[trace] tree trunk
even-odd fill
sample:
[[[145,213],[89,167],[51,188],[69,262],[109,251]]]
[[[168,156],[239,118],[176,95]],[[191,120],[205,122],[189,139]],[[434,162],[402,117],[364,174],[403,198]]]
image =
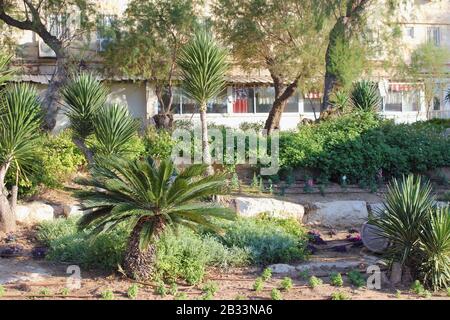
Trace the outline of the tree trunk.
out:
[[[272,130],[278,130],[280,127],[280,123],[282,114],[287,104],[287,99],[285,100],[275,99],[275,100],[271,109],[268,117],[265,124],[265,128],[268,132],[266,133],[270,134],[274,131]]]
[[[208,129],[207,125],[206,114],[206,105],[202,105],[200,108],[201,130],[202,128],[202,151],[203,163],[208,165],[207,170],[207,175],[210,175],[214,174],[214,170],[211,163],[211,157],[209,145]]]
[[[155,123],[156,128],[159,129],[172,130],[173,126],[173,115],[170,113],[160,113],[162,114],[157,114],[153,116],[153,119]]]
[[[92,165],[94,162],[94,156],[92,151],[86,146],[85,141],[82,140],[82,139],[74,137],[73,139],[72,139],[74,143],[84,155],[89,165]]]
[[[9,202],[7,196],[8,196],[7,192],[5,188],[5,180],[7,171],[9,167],[9,162],[0,167],[0,231],[7,233],[15,231],[16,227],[15,213],[12,210]]]
[[[338,84],[337,76],[328,70],[327,70],[325,74],[324,81],[324,86],[323,99],[321,107],[321,112],[326,111],[330,106],[330,97],[333,91],[334,91]],[[327,53],[327,64],[332,62],[328,62],[328,60],[332,59],[328,57],[328,53]]]
[[[128,277],[138,280],[146,280],[150,279],[154,270],[154,264],[156,260],[156,241],[165,229],[165,220],[160,216],[153,217],[144,217],[139,220],[133,230],[129,238],[123,267],[125,272]],[[153,228],[152,241],[145,250],[141,250],[139,246],[141,232],[145,223],[152,220],[153,220]]]
[[[47,89],[43,100],[43,104],[46,109],[46,112],[44,120],[44,129],[48,131],[53,131],[55,128],[58,114],[61,108],[62,103],[61,102],[60,90],[67,84],[68,80],[67,59],[64,53],[57,56],[56,65],[56,69],[52,76]]]

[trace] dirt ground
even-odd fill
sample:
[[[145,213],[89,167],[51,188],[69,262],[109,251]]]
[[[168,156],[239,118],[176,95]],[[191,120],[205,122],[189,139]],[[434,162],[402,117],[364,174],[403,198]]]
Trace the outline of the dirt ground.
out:
[[[112,290],[115,299],[128,299],[127,292],[130,286],[137,282],[126,278],[119,273],[108,274],[97,270],[87,270],[81,269],[81,289],[65,290],[70,282],[70,274],[66,273],[68,265],[62,264],[56,264],[43,260],[35,260],[31,255],[31,250],[38,245],[34,236],[36,230],[22,227],[16,235],[15,243],[20,245],[25,249],[20,256],[12,258],[0,258],[0,273],[10,266],[9,273],[17,273],[27,276],[23,279],[16,279],[11,282],[2,284],[6,292],[0,299],[102,299],[102,293],[108,290]],[[313,289],[308,286],[307,279],[302,279],[301,275],[292,276],[294,287],[288,291],[281,291],[284,300],[325,300],[330,299],[332,293],[343,292],[352,300],[369,299],[383,300],[398,299],[426,299],[415,294],[411,293],[408,287],[386,288],[382,290],[369,290],[365,288],[358,289],[352,286],[344,274],[344,286],[340,288],[331,286],[328,277],[322,277],[324,284]],[[266,282],[262,291],[256,292],[252,289],[254,281],[262,273],[261,269],[252,267],[226,270],[227,271],[210,269],[204,281],[214,281],[219,288],[214,298],[220,300],[234,300],[238,297],[252,300],[271,299],[271,289],[280,287],[280,282],[284,276],[274,276]],[[336,235],[328,235],[322,230],[323,237],[328,243],[328,248],[324,248],[311,258],[315,260],[339,258],[351,258],[361,253],[361,248],[352,249],[345,253],[331,252],[327,249],[342,240],[346,233],[341,231]],[[155,293],[155,283],[137,283],[139,287],[138,299],[158,300],[163,299],[174,299],[174,295],[169,294],[163,297]],[[202,293],[201,286],[191,286],[181,282],[177,284],[179,294],[184,292],[189,300],[202,299]],[[437,293],[428,299],[450,299],[445,293]],[[7,245],[3,236],[0,242],[0,247]],[[36,275],[36,270],[44,270],[45,273]]]

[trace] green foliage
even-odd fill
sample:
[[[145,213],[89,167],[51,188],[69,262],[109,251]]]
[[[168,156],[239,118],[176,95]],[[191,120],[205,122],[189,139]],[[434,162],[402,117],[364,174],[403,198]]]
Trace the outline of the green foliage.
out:
[[[40,135],[34,150],[35,154],[35,166],[40,170],[35,170],[29,173],[26,178],[19,179],[19,195],[26,196],[35,194],[41,186],[49,188],[61,188],[65,182],[69,180],[85,163],[85,159],[79,150],[72,141],[72,136],[71,132],[67,130],[57,135],[45,134]],[[10,171],[5,182],[10,186],[15,183],[15,173]]]
[[[425,289],[421,282],[419,280],[415,280],[411,286],[411,291],[418,295],[423,295],[425,293]]]
[[[274,288],[271,291],[271,299],[274,300],[283,300],[281,292],[278,289]]]
[[[4,295],[6,291],[4,287],[5,286],[0,285],[0,298]]]
[[[314,276],[311,276],[309,279],[308,283],[310,287],[314,289],[316,287],[323,284],[323,280]]]
[[[176,142],[172,139],[172,135],[169,131],[162,129],[157,130],[156,128],[152,127],[148,127],[145,134],[143,138],[145,147],[145,154],[155,159],[168,159],[171,155],[172,149]]]
[[[309,279],[310,275],[310,272],[307,268],[306,270],[300,271],[298,274],[299,278],[303,280],[305,280]]]
[[[434,209],[423,226],[419,237],[420,239],[420,249],[423,260],[420,266],[421,273],[421,277],[426,284],[435,291],[444,288],[450,287],[450,208],[448,207]]]
[[[379,111],[381,108],[382,101],[377,84],[370,81],[363,80],[356,83],[352,89],[350,101],[353,108],[357,109],[364,112],[370,112],[374,113]]]
[[[339,273],[334,272],[330,274],[330,279],[331,285],[339,287],[342,287],[344,283],[342,277],[340,273]]]
[[[39,290],[39,294],[42,295],[48,296],[53,294],[52,293],[50,289],[48,288],[43,288]]]
[[[267,281],[271,279],[272,275],[272,270],[269,268],[265,268],[262,273],[261,276],[261,278],[265,281]]]
[[[219,288],[218,284],[212,281],[209,281],[203,285],[202,288],[202,292],[211,296],[216,296],[214,295],[218,292]]]
[[[348,178],[348,183],[358,183],[365,182],[366,186],[377,181],[377,175],[382,169],[383,177],[396,177],[413,172],[422,172],[450,164],[450,140],[443,137],[441,131],[431,126],[404,124],[397,125],[390,121],[380,120],[376,114],[356,111],[336,118],[332,118],[307,126],[301,126],[297,132],[282,132],[280,138],[280,163],[282,167],[303,168],[308,168],[319,172],[322,179],[337,181],[344,175]]]
[[[450,297],[450,288],[447,288],[447,296]]]
[[[35,165],[36,154],[35,149],[37,145],[40,131],[42,112],[37,91],[32,87],[25,84],[15,84],[7,87],[2,93],[2,98],[0,102],[0,166],[9,166],[9,170],[22,176],[26,176],[26,173],[37,169]],[[0,184],[5,182],[1,180]],[[4,186],[0,185],[0,189]]]
[[[178,292],[178,287],[176,283],[175,282],[171,284],[170,284],[168,292],[169,294],[175,296]]]
[[[11,62],[12,60],[12,56],[10,55],[4,54],[1,50],[0,52],[0,93],[2,89],[2,88],[11,78],[14,72],[14,69],[10,67]]]
[[[54,220],[41,222],[38,226],[36,236],[37,240],[47,246],[50,246],[52,242],[60,238],[71,236],[77,232],[77,218],[70,217],[72,218],[66,219],[61,218]]]
[[[290,231],[285,229],[276,222],[264,219],[240,219],[234,223],[225,226],[226,232],[222,239],[227,246],[236,246],[247,250],[253,263],[260,264],[280,263],[305,260],[306,254],[306,235],[300,238],[296,235],[298,231]]]
[[[359,271],[353,270],[347,274],[347,275],[351,283],[352,284],[358,288],[363,287],[366,283],[366,281]]]
[[[101,292],[101,296],[102,300],[115,300],[115,296],[112,290],[111,289],[107,289],[107,290]]]
[[[137,284],[133,284],[128,288],[127,293],[127,295],[129,298],[134,300],[137,299],[139,292],[139,286]]]
[[[247,300],[249,299],[245,296],[243,295],[239,295],[239,294],[235,296],[234,300]]]
[[[162,228],[180,225],[187,225],[192,228],[197,229],[201,227],[217,231],[221,230],[213,223],[212,218],[227,219],[232,220],[236,217],[233,210],[213,204],[200,201],[206,197],[221,193],[224,189],[226,181],[222,175],[216,175],[205,177],[206,165],[193,165],[187,168],[176,176],[174,174],[175,169],[174,164],[170,159],[157,163],[150,158],[142,160],[126,160],[115,157],[103,160],[102,164],[92,168],[92,178],[77,180],[82,186],[95,188],[80,191],[75,194],[83,201],[85,209],[99,209],[96,211],[83,215],[79,225],[83,228],[94,228],[94,232],[107,232],[115,227],[119,223],[125,222],[132,230],[139,219],[148,218],[140,230],[140,249],[146,249],[150,244],[154,245],[154,221],[161,221]]]
[[[139,126],[138,121],[132,118],[127,109],[127,107],[115,104],[110,106],[106,105],[99,109],[96,113],[93,125],[95,137],[97,142],[94,150],[96,155],[104,157],[113,155],[122,156],[128,154],[133,151],[128,149],[128,143],[137,133]]]
[[[351,300],[351,299],[345,292],[341,292],[340,291],[336,292],[333,292],[331,295],[331,300]]]
[[[68,288],[63,288],[60,293],[60,294],[65,296],[69,295],[70,291],[70,289]]]
[[[167,294],[167,289],[164,283],[165,282],[160,281],[157,284],[156,288],[155,286],[155,294],[159,295],[163,297],[165,297]]]
[[[81,139],[85,139],[94,132],[94,124],[97,114],[106,102],[108,91],[105,86],[98,81],[96,77],[92,74],[83,73],[77,76],[68,83],[62,91],[62,95],[66,106],[66,114],[68,117],[75,135]]]
[[[193,40],[183,48],[177,62],[181,72],[182,86],[185,94],[199,104],[200,108],[206,108],[206,103],[216,97],[222,92],[226,85],[225,74],[228,68],[227,57],[228,53],[227,50],[220,48],[211,35],[205,31],[196,33]]]
[[[281,289],[286,291],[290,291],[288,290],[292,289],[293,285],[292,279],[288,277],[284,277],[281,282],[280,285]]]
[[[232,246],[228,248],[222,244],[214,237],[208,234],[200,236],[185,228],[180,228],[175,232],[166,232],[161,238],[157,247],[157,259],[156,263],[157,273],[156,277],[164,279],[168,281],[173,281],[179,278],[185,280],[191,284],[196,284],[201,282],[205,274],[206,267],[213,266],[223,268],[246,265],[249,258],[246,250]]]
[[[239,129],[243,131],[245,131],[249,130],[258,132],[261,131],[264,127],[264,122],[244,122],[246,121],[239,123]]]
[[[261,277],[257,277],[253,285],[253,290],[257,292],[259,292],[263,290],[264,286],[264,281]]]

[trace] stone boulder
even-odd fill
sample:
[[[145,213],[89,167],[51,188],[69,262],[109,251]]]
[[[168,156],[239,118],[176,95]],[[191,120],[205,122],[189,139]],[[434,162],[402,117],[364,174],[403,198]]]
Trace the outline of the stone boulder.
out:
[[[332,201],[334,202],[320,203],[314,203],[311,210],[306,215],[306,224],[313,226],[324,226],[336,228],[351,228],[353,227],[360,228],[362,224],[368,220],[368,209],[365,201]]]
[[[18,222],[29,224],[34,223],[45,221],[53,220],[54,216],[54,211],[53,207],[47,204],[40,202],[33,202],[23,205],[17,205],[16,210],[16,218]]]
[[[271,198],[258,198],[238,197],[234,199],[234,204],[236,211],[239,216],[246,217],[254,217],[262,213],[266,213],[273,217],[282,218],[295,218],[301,222],[303,218],[305,213],[305,209],[302,205],[285,201],[278,200]]]

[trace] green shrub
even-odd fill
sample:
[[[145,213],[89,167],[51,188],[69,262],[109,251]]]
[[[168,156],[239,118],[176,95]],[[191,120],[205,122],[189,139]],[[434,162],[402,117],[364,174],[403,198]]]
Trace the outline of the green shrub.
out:
[[[349,300],[351,299],[346,293],[342,292],[333,292],[331,295],[331,300]]]
[[[422,172],[439,167],[450,165],[450,139],[443,137],[441,130],[431,126],[422,126],[411,124],[395,124],[391,121],[381,119],[375,114],[368,112],[355,112],[332,118],[307,126],[301,126],[297,132],[283,132],[280,137],[280,163],[283,168],[309,168],[319,172],[322,179],[337,181],[345,175],[350,183],[364,183],[369,185],[376,181],[378,175],[381,171],[384,177],[397,177],[412,172]]]
[[[262,273],[261,276],[261,277],[264,281],[268,281],[272,276],[272,270],[269,268],[265,268]]]
[[[178,292],[174,297],[175,300],[188,300],[188,297],[186,293],[184,292]]]
[[[127,293],[127,295],[129,298],[134,300],[137,299],[139,291],[139,286],[137,284],[133,284],[128,288]]]
[[[260,264],[281,263],[304,260],[306,256],[305,250],[306,242],[306,237],[300,238],[294,234],[294,231],[286,231],[286,229],[279,225],[279,222],[270,221],[263,219],[241,219],[225,226],[226,232],[222,239],[227,246],[235,246],[241,248],[246,248],[253,263]]]
[[[177,142],[173,140],[170,132],[166,130],[162,129],[158,130],[151,126],[147,130],[143,139],[145,147],[145,154],[155,159],[165,159],[171,156],[172,148],[175,144]]]
[[[364,278],[359,271],[358,271],[352,270],[354,271],[350,271],[347,275],[351,283],[352,284],[358,288],[362,287],[364,286],[366,282]]]
[[[46,221],[39,224],[38,229],[36,236],[38,241],[42,242],[45,245],[49,246],[54,240],[75,234],[77,231],[77,218],[72,217],[67,219],[61,218],[54,220],[50,221]]]
[[[0,298],[4,295],[6,291],[5,289],[1,284],[0,286]]]
[[[292,279],[288,277],[284,277],[280,285],[283,290],[288,291],[293,288],[293,283]]]
[[[184,279],[191,284],[195,284],[201,282],[205,273],[207,266],[214,266],[223,268],[246,265],[249,258],[246,251],[235,246],[226,247],[212,235],[198,235],[186,228],[179,228],[178,233],[167,232],[162,236],[158,245],[157,270],[158,274],[157,276],[168,281],[173,281],[178,278]]]
[[[274,300],[281,300],[283,299],[282,296],[281,292],[278,289],[274,288],[273,290],[272,288],[271,295],[271,299]]]
[[[310,277],[308,282],[310,287],[313,288],[317,287],[318,286],[323,284],[323,280],[314,276],[312,276]]]
[[[48,288],[43,288],[39,290],[39,294],[42,295],[48,296],[53,294],[52,293],[50,289]]]
[[[261,277],[257,277],[253,285],[253,290],[257,292],[259,292],[263,290],[264,286],[264,281]]]
[[[35,150],[36,157],[35,162],[35,169],[24,178],[19,180],[19,194],[23,196],[31,195],[37,192],[39,186],[51,188],[59,188],[74,175],[81,166],[85,165],[86,162],[83,155],[72,141],[72,134],[70,130],[66,130],[57,135],[43,134],[39,139],[37,148]],[[10,185],[15,181],[15,173],[10,172],[7,178],[7,184]]]
[[[157,286],[155,288],[155,294],[159,295],[163,297],[165,297],[167,294],[167,289],[163,281],[158,281]]]
[[[331,285],[339,287],[342,287],[344,282],[343,281],[342,277],[340,273],[338,273],[334,272],[330,274],[330,279]]]
[[[104,300],[115,300],[115,296],[112,290],[110,289],[108,289],[102,292],[101,293],[101,298]]]

